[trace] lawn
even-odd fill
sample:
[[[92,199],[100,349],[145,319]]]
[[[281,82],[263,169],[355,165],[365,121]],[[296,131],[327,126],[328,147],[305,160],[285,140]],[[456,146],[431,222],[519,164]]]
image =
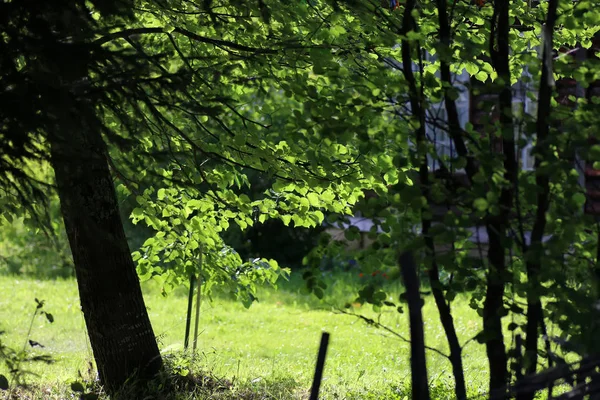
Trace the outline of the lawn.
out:
[[[352,300],[357,281],[353,276],[338,274],[329,277],[330,292],[323,301],[301,293],[302,282],[298,274],[292,274],[290,281],[282,283],[279,290],[265,289],[260,292],[260,301],[248,309],[222,296],[202,303],[200,322],[199,350],[194,366],[219,377],[231,380],[236,388],[252,388],[267,394],[272,390],[271,397],[285,399],[299,398],[310,387],[321,331],[331,332],[331,340],[325,367],[322,392],[324,399],[404,398],[409,385],[409,345],[400,339],[368,325],[354,317],[334,313],[334,308]],[[46,300],[45,310],[53,314],[55,321],[52,325],[41,316],[35,318],[30,338],[46,346],[41,351],[51,354],[57,361],[50,366],[37,364],[26,367],[39,375],[29,379],[41,388],[62,387],[87,370],[92,356],[79,303],[75,280],[40,280],[1,276],[0,285],[0,328],[7,331],[2,340],[10,346],[23,347],[35,305],[34,298]],[[150,282],[143,285],[149,315],[163,352],[177,354],[182,348],[185,326],[186,292],[183,288],[167,298],[162,297],[155,286]],[[481,393],[487,385],[487,363],[483,346],[472,340],[463,350],[468,388],[472,396]],[[443,356],[430,351],[428,357],[433,398],[453,398],[450,364]],[[458,297],[453,306],[456,325],[462,344],[480,329],[480,320],[475,312],[469,308],[466,298]],[[447,345],[432,298],[427,298],[424,311],[427,344],[447,354]],[[382,322],[408,338],[407,315],[389,311],[380,316]],[[377,318],[369,306],[356,307],[352,310]]]

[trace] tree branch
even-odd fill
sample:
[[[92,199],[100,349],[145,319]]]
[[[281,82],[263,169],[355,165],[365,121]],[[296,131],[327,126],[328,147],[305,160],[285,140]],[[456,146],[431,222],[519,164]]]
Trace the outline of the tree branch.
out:
[[[188,30],[178,27],[174,28],[171,32],[162,27],[144,27],[140,28],[136,28],[126,29],[108,34],[100,38],[96,39],[93,43],[99,45],[105,44],[119,38],[128,38],[135,35],[139,35],[155,33],[162,34],[169,34],[178,33],[195,41],[213,45],[219,47],[224,47],[246,52],[260,54],[277,54],[278,50],[268,49],[264,49],[247,46],[226,40],[210,38],[198,35]]]

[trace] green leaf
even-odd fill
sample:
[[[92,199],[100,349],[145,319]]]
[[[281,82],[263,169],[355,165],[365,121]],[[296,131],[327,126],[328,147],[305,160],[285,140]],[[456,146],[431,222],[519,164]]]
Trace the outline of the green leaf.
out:
[[[382,291],[379,291],[375,293],[374,292],[373,299],[376,302],[380,302],[384,301],[387,297],[386,293]]]
[[[321,193],[321,199],[328,204],[330,204],[334,202],[335,198],[336,197],[334,193],[331,189],[328,189]]]
[[[333,37],[337,37],[342,35],[346,33],[346,29],[343,26],[339,25],[334,25],[330,28],[330,32]]]
[[[465,68],[467,72],[470,76],[474,76],[479,72],[479,68],[475,63],[469,62],[470,63],[466,63]]]
[[[86,390],[85,389],[82,383],[77,381],[75,382],[73,382],[70,386],[72,391],[82,393]]]
[[[320,203],[319,200],[319,198],[317,194],[313,192],[309,193],[306,196],[311,206],[316,207],[318,207]]]
[[[317,286],[315,288],[314,286],[313,292],[318,299],[323,299],[324,295],[324,291],[321,287]]]
[[[198,209],[201,207],[202,203],[202,201],[195,199],[191,199],[193,200],[189,200],[186,205],[187,207],[193,210]]]
[[[323,222],[325,218],[324,214],[320,211],[318,210],[314,212],[314,216],[316,217],[318,225],[319,224],[323,223]]]
[[[54,321],[54,318],[52,314],[45,312],[44,313],[44,314],[47,320],[51,323],[55,322]]]
[[[43,308],[45,301],[43,300],[39,300],[36,298],[34,299],[36,303],[36,309],[39,309]]]
[[[456,298],[457,294],[457,292],[453,290],[449,290],[446,292],[446,296],[445,296],[447,301],[451,302]]]
[[[299,203],[301,207],[301,209],[308,210],[310,206],[310,202],[308,198],[304,197],[302,197],[299,199]]]
[[[488,203],[486,199],[482,198],[478,198],[474,200],[473,205],[478,211],[483,211],[487,210],[488,206]]]
[[[582,193],[579,192],[572,195],[571,199],[575,207],[583,207],[586,201],[586,196]]]
[[[240,201],[244,204],[252,203],[249,197],[245,194],[241,194],[239,197]]]
[[[344,233],[345,239],[348,241],[353,241],[359,238],[360,238],[360,233],[356,227],[352,226],[350,228],[345,230]]]
[[[482,82],[484,82],[488,79],[489,75],[485,72],[484,71],[480,71],[476,73],[475,76],[476,79]]]

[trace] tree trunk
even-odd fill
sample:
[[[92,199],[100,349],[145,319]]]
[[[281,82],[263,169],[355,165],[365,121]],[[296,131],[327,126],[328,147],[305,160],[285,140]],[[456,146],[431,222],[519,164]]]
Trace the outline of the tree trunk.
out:
[[[502,151],[504,158],[504,178],[508,183],[502,188],[499,201],[500,212],[498,216],[490,216],[486,225],[489,239],[489,249],[488,253],[489,269],[487,280],[487,287],[483,313],[483,321],[486,338],[486,351],[490,367],[490,392],[494,398],[504,398],[508,381],[507,358],[501,321],[504,314],[503,305],[503,298],[507,273],[506,268],[506,250],[504,240],[506,235],[510,213],[513,205],[513,198],[518,192],[518,166],[516,157],[512,108],[511,72],[509,67],[510,41],[509,33],[510,29],[509,6],[511,0],[503,0],[494,2],[489,48],[493,67],[497,71],[501,84],[498,99],[500,130],[502,134]]]
[[[462,357],[462,349],[459,342],[450,306],[446,301],[439,277],[439,269],[435,255],[435,247],[433,238],[428,233],[432,221],[423,220],[422,225],[427,248],[431,251],[433,259],[429,273],[429,277],[435,301],[440,315],[440,319],[448,341],[450,352],[450,360],[455,381],[455,394],[458,400],[466,399],[466,387]],[[453,87],[452,77],[448,61],[440,56],[440,73],[442,81],[448,85],[444,93],[444,102],[448,118],[448,134],[453,141],[458,154],[467,160],[465,169],[470,182],[476,171],[473,157],[469,154],[462,136],[463,132],[460,123],[456,102],[450,94],[449,88]],[[437,0],[438,19],[440,27],[439,34],[441,44],[450,50],[451,44],[451,29],[448,17],[446,0]],[[427,162],[425,158],[422,167],[427,168]],[[428,175],[422,174],[421,179],[428,179]]]
[[[425,351],[424,328],[422,313],[422,309],[423,301],[420,295],[420,286],[415,263],[412,253],[408,251],[401,253],[399,260],[399,264],[405,288],[409,311],[410,333],[411,357],[411,379],[412,399],[419,400],[429,400],[429,394]]]
[[[540,326],[543,321],[543,311],[539,292],[540,288],[539,274],[542,267],[543,245],[543,236],[547,221],[546,216],[550,201],[550,195],[549,178],[547,174],[541,171],[541,164],[548,159],[551,149],[547,142],[550,134],[550,127],[549,120],[551,105],[552,88],[550,84],[552,56],[551,52],[554,26],[557,18],[557,12],[558,0],[549,0],[548,13],[545,29],[548,35],[543,39],[547,42],[542,54],[542,69],[538,99],[538,112],[536,124],[537,146],[535,164],[535,172],[536,184],[538,188],[536,216],[532,230],[530,248],[534,253],[534,257],[528,257],[526,265],[529,288],[527,295],[527,318],[525,343],[526,357],[526,374],[532,374],[536,372],[538,357],[538,342]],[[516,399],[523,400],[532,400],[535,395],[535,390],[528,390],[520,394]]]
[[[507,358],[502,329],[503,298],[504,294],[505,252],[502,242],[502,237],[495,232],[497,226],[501,226],[501,232],[505,233],[505,226],[500,222],[493,225],[488,224],[489,246],[488,256],[489,260],[489,271],[487,277],[487,286],[483,312],[483,325],[485,337],[486,352],[489,364],[490,378],[490,388],[491,398],[500,399],[505,397],[506,385],[508,381],[507,372]]]
[[[58,127],[50,138],[52,163],[55,172],[62,213],[74,261],[81,305],[101,383],[109,393],[113,393],[135,374],[137,378],[144,379],[154,375],[161,368],[162,362],[156,340],[146,310],[141,290],[120,217],[116,195],[108,165],[106,148],[97,126],[88,126],[89,121],[95,121],[94,111],[89,108],[75,106],[69,110],[80,110],[82,114],[88,111],[87,119],[85,115],[62,115]]]
[[[446,301],[439,278],[439,270],[434,253],[434,258],[428,274],[430,280],[432,292],[437,306],[441,321],[448,343],[450,351],[449,359],[451,363],[455,382],[455,395],[458,400],[466,400],[467,396],[464,369],[462,361],[462,347],[460,346],[450,306]],[[433,238],[430,236],[424,238],[428,244],[428,248],[435,250],[433,243]]]

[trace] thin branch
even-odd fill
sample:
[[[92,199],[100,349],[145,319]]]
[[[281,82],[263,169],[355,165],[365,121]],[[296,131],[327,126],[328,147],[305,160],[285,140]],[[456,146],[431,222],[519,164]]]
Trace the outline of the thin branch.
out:
[[[385,325],[368,317],[359,314],[351,313],[345,310],[337,308],[334,312],[341,314],[352,316],[362,320],[368,324],[373,326],[376,328],[382,329],[396,337],[406,343],[412,343],[409,339]],[[436,353],[449,360],[449,355],[445,354],[441,350],[425,345],[425,349]]]
[[[108,34],[92,42],[97,45],[102,45],[119,38],[128,38],[135,35],[139,35],[156,33],[161,34],[170,34],[175,33],[180,34],[198,42],[210,44],[219,47],[224,47],[251,53],[262,54],[277,54],[278,50],[268,49],[264,49],[247,46],[241,44],[226,40],[210,38],[202,36],[182,28],[178,27],[169,32],[164,27],[144,27],[140,28],[134,28],[126,29]]]

